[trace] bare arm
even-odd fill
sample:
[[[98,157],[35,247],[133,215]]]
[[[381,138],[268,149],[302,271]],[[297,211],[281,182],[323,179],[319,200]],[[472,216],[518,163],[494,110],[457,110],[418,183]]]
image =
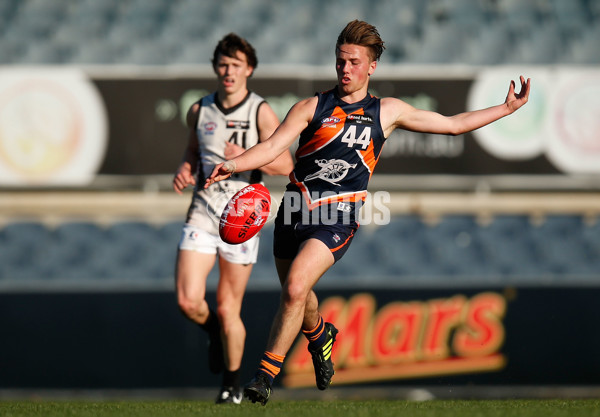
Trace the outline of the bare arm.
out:
[[[453,116],[444,116],[435,112],[416,109],[408,104],[396,99],[388,99],[382,100],[382,124],[386,137],[396,128],[419,132],[456,135],[477,129],[513,113],[527,102],[530,90],[530,80],[520,76],[521,88],[519,93],[515,94],[515,83],[511,81],[505,103],[485,109],[461,113]]]
[[[258,125],[259,141],[262,142],[268,139],[276,130],[280,123],[278,117],[270,106],[264,101],[260,106],[258,112]],[[272,162],[259,168],[264,173],[268,175],[287,175],[293,170],[293,162],[289,150],[284,152],[280,155]],[[231,142],[226,142],[225,155],[226,160],[231,160],[245,152],[244,148]]]
[[[277,116],[271,107],[265,102],[260,106],[258,116],[259,139],[262,143],[272,136],[280,124]],[[269,175],[288,175],[293,169],[293,162],[289,148],[280,154],[274,161],[260,168],[261,171]]]
[[[217,165],[210,176],[206,179],[205,188],[215,182],[223,180],[229,177],[234,171],[246,171],[260,168],[272,162],[285,151],[289,152],[289,148],[296,139],[311,120],[316,109],[317,99],[315,96],[301,101],[294,105],[283,122],[267,140],[261,142],[249,149],[241,155],[233,159]]]
[[[189,185],[196,185],[195,172],[198,162],[198,140],[196,134],[195,120],[197,120],[199,109],[199,103],[196,103],[190,107],[186,117],[187,123],[189,129],[188,134],[188,142],[181,163],[178,168],[173,179],[173,188],[179,195]]]

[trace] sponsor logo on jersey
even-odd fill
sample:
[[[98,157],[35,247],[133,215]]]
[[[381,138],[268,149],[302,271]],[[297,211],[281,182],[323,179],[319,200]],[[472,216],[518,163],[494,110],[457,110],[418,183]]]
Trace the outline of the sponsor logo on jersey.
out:
[[[339,243],[341,239],[339,235],[337,233],[332,236],[334,237],[332,237],[335,243]]]
[[[207,135],[213,135],[217,127],[217,125],[216,123],[211,121],[204,124],[204,134]]]
[[[228,120],[226,124],[226,128],[229,129],[241,129],[248,130],[250,127],[250,122],[248,121],[234,120]]]
[[[337,209],[339,211],[346,212],[344,213],[349,213],[352,211],[352,207],[350,204],[342,202],[338,202]]]
[[[369,125],[373,125],[373,119],[371,116],[365,115],[361,115],[351,114],[347,116],[347,121],[358,124]]]
[[[322,127],[336,127],[336,124],[340,122],[340,119],[336,117],[327,117],[323,119],[322,118],[321,124],[322,122]]]

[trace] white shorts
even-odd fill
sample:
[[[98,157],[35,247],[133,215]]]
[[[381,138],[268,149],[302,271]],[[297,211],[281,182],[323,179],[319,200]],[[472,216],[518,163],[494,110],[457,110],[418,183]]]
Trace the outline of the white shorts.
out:
[[[259,239],[258,235],[241,244],[233,245],[226,243],[217,235],[209,233],[197,226],[185,224],[183,228],[182,235],[179,245],[179,250],[187,250],[210,254],[217,254],[225,260],[232,263],[239,264],[255,264],[257,260],[259,245]]]

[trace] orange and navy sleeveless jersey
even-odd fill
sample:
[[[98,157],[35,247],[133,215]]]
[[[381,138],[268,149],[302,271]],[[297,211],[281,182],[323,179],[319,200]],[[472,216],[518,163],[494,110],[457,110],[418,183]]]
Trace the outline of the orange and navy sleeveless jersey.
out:
[[[380,122],[380,99],[369,94],[362,100],[356,103],[348,104],[341,100],[335,88],[323,93],[317,93],[318,103],[313,119],[300,136],[298,149],[295,154],[296,164],[290,176],[291,184],[300,189],[307,205],[310,210],[323,204],[330,204],[338,202],[355,203],[362,203],[366,196],[368,183],[380,156],[385,139]]]

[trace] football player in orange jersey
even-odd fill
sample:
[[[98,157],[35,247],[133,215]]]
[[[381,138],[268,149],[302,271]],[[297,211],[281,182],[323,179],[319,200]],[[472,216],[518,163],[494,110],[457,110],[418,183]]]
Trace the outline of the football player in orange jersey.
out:
[[[275,222],[274,256],[282,288],[279,310],[274,319],[266,349],[255,377],[245,388],[244,393],[251,401],[266,404],[270,396],[273,379],[279,372],[287,354],[300,330],[308,337],[318,389],[327,389],[334,373],[331,354],[337,331],[333,324],[323,322],[318,310],[318,301],[313,288],[320,278],[346,251],[358,226],[356,219],[368,182],[379,157],[384,142],[394,129],[450,135],[458,135],[481,127],[513,113],[528,101],[530,81],[520,77],[520,93],[515,92],[515,83],[511,81],[505,101],[497,106],[450,116],[418,109],[397,98],[377,98],[368,93],[369,80],[385,47],[376,28],[365,22],[356,20],[349,23],[340,33],[335,48],[337,80],[338,84],[331,90],[300,101],[293,106],[282,123],[271,137],[237,157],[217,166],[206,182],[206,186],[228,178],[232,173],[255,169],[270,162],[287,149],[300,136],[296,157],[297,161]]]

